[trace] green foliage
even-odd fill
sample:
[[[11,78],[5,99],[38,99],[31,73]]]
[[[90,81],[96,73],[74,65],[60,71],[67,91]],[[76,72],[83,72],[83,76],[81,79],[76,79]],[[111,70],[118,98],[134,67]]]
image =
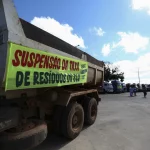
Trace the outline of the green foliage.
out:
[[[106,81],[115,80],[119,80],[119,78],[122,83],[124,80],[124,72],[120,72],[119,67],[115,66],[112,66],[114,65],[109,62],[105,62],[104,65],[104,80]]]

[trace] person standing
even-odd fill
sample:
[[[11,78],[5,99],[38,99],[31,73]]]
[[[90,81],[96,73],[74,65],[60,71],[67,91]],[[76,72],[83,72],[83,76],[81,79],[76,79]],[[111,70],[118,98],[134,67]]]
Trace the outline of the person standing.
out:
[[[136,87],[136,85],[134,83],[133,89],[134,87],[134,91],[132,92],[134,92],[134,96],[136,96],[136,90],[137,92]]]
[[[130,97],[134,96],[133,95],[133,91],[134,89],[132,84],[130,87]]]
[[[146,98],[147,94],[147,90],[145,85],[143,85],[142,89],[143,87],[144,98]]]

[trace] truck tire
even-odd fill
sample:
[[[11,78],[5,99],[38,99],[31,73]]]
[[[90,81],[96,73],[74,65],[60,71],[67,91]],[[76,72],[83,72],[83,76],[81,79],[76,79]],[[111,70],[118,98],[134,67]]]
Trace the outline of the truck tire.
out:
[[[71,139],[71,140],[76,138],[80,133],[83,127],[84,119],[84,111],[81,105],[77,103],[70,103],[66,108],[64,111],[62,119],[62,124],[61,122],[62,128],[61,126],[62,132],[62,134],[69,139]]]
[[[32,125],[30,124],[31,127],[28,127],[28,125],[23,129],[21,129],[25,131],[16,131],[11,130],[6,132],[6,131],[1,133],[0,136],[0,144],[1,150],[11,150],[9,149],[16,150],[27,150],[32,148],[38,145],[43,142],[46,138],[47,134],[47,124],[46,126],[45,122],[41,121],[37,120],[39,121],[34,121],[34,128],[32,123]]]
[[[88,97],[85,99],[84,106],[84,112],[85,116],[84,120],[85,124],[90,125],[91,125],[95,122],[97,115],[98,108],[97,107],[97,102],[95,98],[92,98]]]
[[[61,121],[64,108],[65,107],[61,106],[57,105],[55,108],[54,112],[53,123],[53,129],[54,133],[59,134],[57,135],[61,135]]]

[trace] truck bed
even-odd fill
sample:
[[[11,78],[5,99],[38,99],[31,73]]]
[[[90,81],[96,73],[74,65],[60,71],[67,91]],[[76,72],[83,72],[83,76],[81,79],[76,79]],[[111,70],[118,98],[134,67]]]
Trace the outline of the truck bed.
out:
[[[9,43],[17,44],[19,47],[19,45],[23,47],[23,46],[28,48],[28,52],[30,52],[30,49],[35,50],[36,50],[45,54],[50,55],[51,54],[57,56],[65,57],[71,60],[72,59],[77,62],[77,61],[88,62],[87,73],[87,78],[86,82],[82,82],[83,86],[88,85],[98,86],[102,84],[104,73],[104,64],[103,62],[96,59],[90,55],[60,39],[53,35],[41,29],[22,19],[18,17],[17,11],[16,10],[11,0],[7,1],[3,0],[0,0],[0,9],[2,10],[0,13],[1,20],[0,25],[0,87],[6,88],[5,87],[6,79],[8,72],[7,73],[8,56],[8,52],[13,51],[9,49]],[[9,79],[13,80],[10,73]]]
[[[90,55],[85,52],[84,52],[77,48],[64,41],[49,33],[39,28],[24,20],[20,18],[21,23],[25,34],[27,38],[31,39],[38,42],[54,48],[69,54],[72,55],[73,55],[81,59],[82,57],[83,52],[87,57],[87,61],[93,64],[103,67],[103,62],[96,59]]]

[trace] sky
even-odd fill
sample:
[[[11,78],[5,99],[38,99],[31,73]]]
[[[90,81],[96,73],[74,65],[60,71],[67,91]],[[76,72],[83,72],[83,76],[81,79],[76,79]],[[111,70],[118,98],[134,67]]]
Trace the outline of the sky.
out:
[[[150,0],[93,0],[95,1],[87,0],[74,0],[76,1],[64,0],[63,1],[57,0],[54,1],[50,0],[25,0],[27,1],[14,0],[19,16],[20,17],[29,22],[58,37],[74,46],[80,45],[79,46],[80,49],[88,53],[97,59],[104,61],[108,61],[119,67],[119,69],[125,73],[125,83],[138,83],[138,68],[140,75],[141,83],[150,83]]]

